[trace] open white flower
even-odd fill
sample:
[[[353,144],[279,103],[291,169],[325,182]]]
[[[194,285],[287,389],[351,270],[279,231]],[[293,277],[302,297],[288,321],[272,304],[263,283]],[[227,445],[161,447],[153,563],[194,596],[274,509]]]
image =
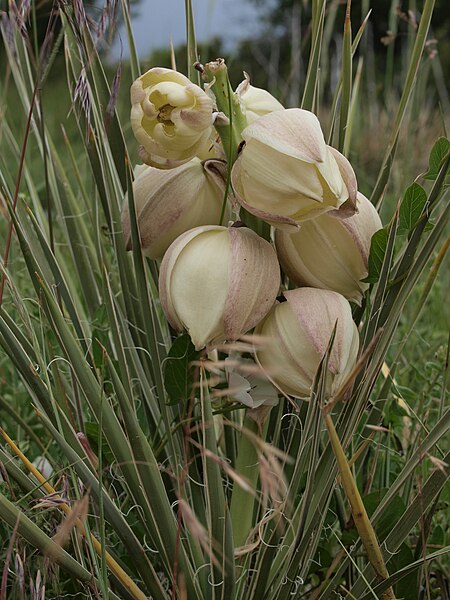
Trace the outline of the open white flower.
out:
[[[232,170],[232,180],[237,199],[246,210],[276,227],[292,231],[298,230],[298,223],[335,209],[345,209],[347,215],[354,214],[357,189],[356,177],[350,164],[344,156],[326,144],[317,117],[311,112],[300,109],[284,109],[267,114],[257,119],[243,131],[242,136],[245,144]]]
[[[213,115],[213,100],[201,89],[182,74],[167,68],[156,67],[151,69],[137,79],[131,86],[131,125],[136,139],[142,144],[141,157],[147,164],[163,168],[171,168],[190,160],[199,153],[205,152],[209,148]]]
[[[53,466],[46,457],[42,456],[37,456],[33,461],[33,467],[34,465],[39,472],[43,475],[45,479],[50,479],[54,472]]]
[[[229,391],[228,392],[230,398],[252,409],[262,406],[274,406],[278,404],[278,391],[260,371],[260,369],[251,359],[244,359],[232,353],[229,358],[225,359],[226,366],[225,367]],[[241,370],[243,374],[239,373]]]

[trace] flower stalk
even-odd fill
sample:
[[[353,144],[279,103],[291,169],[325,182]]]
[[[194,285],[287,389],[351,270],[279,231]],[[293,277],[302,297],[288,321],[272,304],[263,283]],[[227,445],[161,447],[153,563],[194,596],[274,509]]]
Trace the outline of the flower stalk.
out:
[[[259,425],[257,421],[249,416],[247,411],[246,413],[240,438],[235,469],[236,473],[249,485],[247,489],[235,481],[232,494],[230,511],[231,515],[234,545],[236,549],[245,545],[252,526],[255,497],[255,491],[259,474],[258,450],[255,441],[256,436],[260,437],[261,434]]]
[[[211,88],[214,93],[218,112],[226,116],[229,123],[220,123],[220,119],[216,119],[215,127],[221,139],[224,150],[230,169],[237,157],[239,146],[242,140],[241,133],[247,124],[246,119],[241,109],[239,98],[233,91],[229,80],[227,68],[224,59],[219,58],[206,64],[204,73],[207,81],[210,82]]]
[[[233,91],[228,75],[228,71],[224,59],[219,58],[206,64],[204,70],[204,77],[210,84],[215,97],[218,113],[226,116],[222,124],[220,117],[216,119],[214,126],[220,137],[227,161],[228,172],[224,208],[231,183],[231,170],[237,158],[242,138],[242,132],[246,127],[248,123],[243,111],[240,96]],[[240,213],[240,219],[251,229],[266,240],[270,240],[270,229],[265,222],[257,218],[242,207]],[[223,223],[223,214],[220,222]]]

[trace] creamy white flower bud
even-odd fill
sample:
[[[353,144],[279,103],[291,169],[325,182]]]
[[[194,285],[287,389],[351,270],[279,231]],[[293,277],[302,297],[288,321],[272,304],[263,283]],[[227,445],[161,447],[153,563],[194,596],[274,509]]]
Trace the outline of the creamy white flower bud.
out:
[[[276,111],[261,117],[243,130],[242,137],[245,143],[232,171],[232,182],[239,203],[248,211],[276,227],[296,232],[300,222],[338,208],[348,216],[355,212],[357,186],[355,174],[350,164],[344,156],[326,144],[317,117],[309,111],[294,108]]]
[[[201,226],[182,234],[168,249],[161,264],[159,283],[160,300],[167,319],[177,331],[188,330],[196,349],[227,340],[234,340],[251,329],[267,314],[274,302],[280,285],[279,266],[275,251],[270,244],[248,228],[209,226]]]
[[[189,160],[209,148],[213,115],[213,100],[199,87],[182,74],[170,69],[158,67],[151,69],[137,79],[131,86],[131,124],[135,137],[142,145],[140,156],[148,164],[162,168],[172,168]]]
[[[321,360],[325,354],[337,320],[337,328],[328,366],[327,395],[333,394],[344,380],[355,364],[359,345],[358,331],[352,317],[350,303],[341,295],[332,291],[309,288],[301,288],[283,293],[287,301],[275,305],[263,322],[256,328],[255,333],[261,335],[265,339],[257,353],[257,358],[264,370],[271,379],[284,393],[300,398],[309,398],[313,381]]]
[[[210,160],[203,163],[197,157],[188,162],[171,170],[163,170],[148,166],[135,168],[136,179],[133,183],[133,193],[136,211],[136,215],[142,247],[146,256],[155,259],[161,259],[169,246],[181,234],[199,225],[219,224],[224,198],[226,171],[226,165],[222,161]],[[122,227],[127,250],[131,250],[131,236],[128,200],[126,197],[122,213]],[[230,212],[227,207],[224,216],[225,222],[229,220]]]
[[[336,291],[352,301],[360,304],[364,294],[369,285],[360,281],[368,276],[368,262],[371,240],[374,233],[383,227],[381,221],[375,208],[367,198],[358,192],[357,214],[342,220],[339,216],[339,211],[333,211],[302,223],[298,232],[291,234],[277,229],[275,236],[275,243],[280,263],[284,271],[296,285],[314,287]]]
[[[250,124],[260,117],[272,112],[285,109],[282,104],[266,90],[252,86],[248,74],[244,72],[244,79],[239,85],[236,90],[236,93],[239,97],[241,101],[241,107],[248,124]]]

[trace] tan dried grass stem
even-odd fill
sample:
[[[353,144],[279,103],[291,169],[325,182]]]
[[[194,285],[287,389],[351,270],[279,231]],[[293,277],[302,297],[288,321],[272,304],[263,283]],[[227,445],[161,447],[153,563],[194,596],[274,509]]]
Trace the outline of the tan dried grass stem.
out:
[[[389,576],[379,544],[376,535],[375,531],[369,518],[346,457],[330,415],[324,413],[324,419],[330,439],[331,444],[337,461],[341,477],[342,484],[351,507],[352,516],[357,530],[366,551],[369,560],[379,579],[386,580]],[[382,595],[382,600],[395,600],[395,596],[391,586]]]
[[[1,427],[0,433],[13,452],[23,463],[28,470],[39,482],[45,491],[52,496],[52,500],[59,502],[54,504],[70,517],[73,511],[67,503],[61,502],[62,498],[42,474],[28,459],[21,451],[15,443]],[[112,556],[105,550],[106,563],[109,569],[129,592],[131,596],[137,600],[147,600],[147,597],[138,587]],[[88,534],[82,521],[77,517],[74,523],[81,535],[85,538],[89,536],[96,553],[101,557],[103,552],[102,545],[92,533]]]

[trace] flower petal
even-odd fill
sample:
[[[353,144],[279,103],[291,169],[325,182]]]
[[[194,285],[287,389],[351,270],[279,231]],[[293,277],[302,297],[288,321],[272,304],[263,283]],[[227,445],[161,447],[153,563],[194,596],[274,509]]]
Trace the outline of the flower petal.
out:
[[[271,147],[281,153],[309,163],[316,163],[325,161],[326,145],[318,118],[311,112],[297,108],[293,108],[273,112],[261,117],[243,131],[242,136],[245,141],[256,140],[263,144]]]
[[[274,302],[280,286],[280,274],[278,262],[274,249],[268,242],[249,229],[230,227],[229,231],[230,235],[231,260],[229,289],[226,302],[224,316],[224,329],[227,340],[232,340],[251,329],[268,313]]]
[[[357,187],[357,183],[356,176],[352,167],[350,163],[345,156],[341,154],[338,150],[330,146],[328,146],[329,151],[332,153],[336,161],[342,178],[344,182],[348,192],[348,200],[350,200],[353,207],[356,211]]]
[[[337,327],[335,339],[330,357],[329,368],[333,374],[340,373],[347,362],[353,337],[353,323],[350,304],[342,295],[332,291],[312,288],[301,288],[283,293],[302,327],[307,334],[320,358],[324,356],[330,340],[335,323],[337,322]]]

